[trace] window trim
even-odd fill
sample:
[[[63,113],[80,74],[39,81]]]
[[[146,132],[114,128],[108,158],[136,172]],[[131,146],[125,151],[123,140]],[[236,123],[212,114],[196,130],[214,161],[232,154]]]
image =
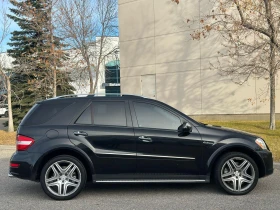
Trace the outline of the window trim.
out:
[[[181,125],[183,121],[181,116],[164,106],[160,104],[151,102],[134,100],[132,101],[131,102],[131,106],[133,110],[132,116],[133,118],[133,125],[135,128],[142,129],[160,130],[171,131],[176,131],[177,133],[177,129],[171,129],[159,128],[143,127],[139,127],[139,125],[135,108],[134,104],[137,103],[142,103],[151,105],[156,106],[175,116],[179,118]]]
[[[85,124],[77,123],[77,122],[84,112],[90,107],[92,103],[91,103],[84,108],[84,109],[76,119],[73,123],[75,125],[89,126],[93,125],[93,119],[92,112],[92,108],[90,108],[91,116],[91,123],[89,124]]]

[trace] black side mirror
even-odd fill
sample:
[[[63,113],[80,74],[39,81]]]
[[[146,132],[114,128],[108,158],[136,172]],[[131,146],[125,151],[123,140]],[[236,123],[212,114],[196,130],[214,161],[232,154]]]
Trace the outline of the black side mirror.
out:
[[[179,126],[178,129],[178,134],[182,136],[188,134],[192,132],[192,126],[187,122],[185,122]]]

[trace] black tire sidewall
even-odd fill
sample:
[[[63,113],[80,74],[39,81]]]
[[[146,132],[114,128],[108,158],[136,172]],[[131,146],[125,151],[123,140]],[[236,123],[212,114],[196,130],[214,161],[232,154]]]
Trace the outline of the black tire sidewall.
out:
[[[58,200],[67,200],[71,199],[75,197],[81,192],[84,187],[86,183],[87,178],[87,174],[84,166],[78,159],[72,156],[66,155],[62,155],[53,158],[44,165],[40,175],[40,182],[43,190],[47,195],[53,199]],[[65,160],[73,162],[79,169],[81,173],[81,183],[79,187],[73,194],[66,196],[58,196],[51,193],[48,189],[45,183],[45,174],[50,165],[51,165],[55,162],[60,161],[62,160]]]
[[[223,155],[217,163],[216,167],[215,168],[215,180],[218,185],[224,190],[228,193],[232,195],[243,195],[248,193],[252,191],[258,183],[259,173],[258,167],[254,160],[249,156],[243,153],[237,152],[233,152]],[[240,157],[245,159],[251,163],[255,171],[255,179],[253,183],[247,190],[240,192],[233,191],[227,188],[222,181],[221,175],[221,171],[222,167],[226,161],[234,157]]]

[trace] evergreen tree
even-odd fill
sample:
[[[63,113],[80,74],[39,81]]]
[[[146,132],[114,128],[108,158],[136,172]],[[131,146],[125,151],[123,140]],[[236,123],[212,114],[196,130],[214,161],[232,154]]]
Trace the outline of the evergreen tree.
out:
[[[10,10],[12,14],[8,15],[13,21],[17,23],[20,28],[20,30],[12,32],[11,42],[7,43],[13,48],[7,51],[14,58],[15,72],[11,79],[14,94],[13,98],[14,122],[16,126],[22,118],[27,112],[37,101],[52,97],[52,93],[54,88],[53,83],[54,83],[53,76],[54,72],[53,63],[57,66],[61,65],[61,60],[67,58],[61,49],[63,45],[58,37],[53,36],[51,14],[51,8],[52,0],[10,0],[13,6]],[[56,78],[56,88],[62,90],[59,92],[72,93],[74,88],[68,83],[70,82],[69,75],[55,70]],[[63,75],[68,78],[61,79],[62,74]],[[56,51],[51,51],[56,48]]]

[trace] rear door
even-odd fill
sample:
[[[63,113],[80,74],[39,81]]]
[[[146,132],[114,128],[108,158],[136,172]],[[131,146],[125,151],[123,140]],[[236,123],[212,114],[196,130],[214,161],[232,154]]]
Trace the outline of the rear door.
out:
[[[128,102],[123,100],[113,101],[104,100],[106,101],[94,101],[87,107],[76,121],[68,127],[68,133],[69,137],[73,143],[77,144],[81,147],[86,147],[92,151],[92,159],[97,176],[101,177],[105,174],[107,178],[113,178],[107,175],[113,174],[128,174],[135,173],[136,165],[136,144],[131,119]]]

